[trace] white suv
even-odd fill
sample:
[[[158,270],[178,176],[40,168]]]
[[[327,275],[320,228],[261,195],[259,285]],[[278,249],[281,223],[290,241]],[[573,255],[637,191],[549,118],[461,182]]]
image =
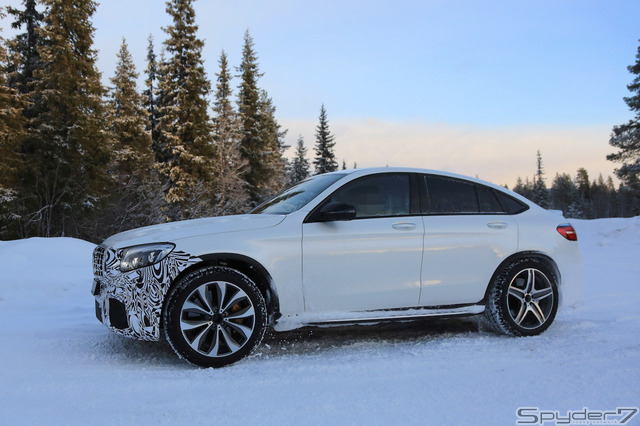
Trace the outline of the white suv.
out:
[[[200,366],[220,367],[241,359],[259,345],[267,326],[281,331],[308,325],[373,322],[431,316],[484,315],[496,331],[518,336],[540,334],[553,322],[564,288],[579,277],[580,257],[575,230],[564,219],[501,187],[475,179],[443,172],[415,169],[381,168],[344,171],[314,176],[286,190],[245,215],[201,219],[157,225],[123,232],[107,239],[94,251],[94,293],[98,319],[116,333],[144,340],[160,340],[162,333],[181,357]]]

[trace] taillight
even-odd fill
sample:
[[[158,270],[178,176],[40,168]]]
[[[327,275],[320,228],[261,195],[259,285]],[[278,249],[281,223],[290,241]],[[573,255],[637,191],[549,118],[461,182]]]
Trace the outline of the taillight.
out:
[[[559,233],[565,238],[570,241],[577,241],[577,234],[574,228],[569,224],[561,224],[556,228]]]

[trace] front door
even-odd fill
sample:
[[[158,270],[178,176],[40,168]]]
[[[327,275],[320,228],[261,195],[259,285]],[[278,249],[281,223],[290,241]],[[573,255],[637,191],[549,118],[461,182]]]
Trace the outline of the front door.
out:
[[[349,221],[303,223],[303,286],[306,312],[345,312],[418,306],[420,291],[420,278],[424,231],[422,218],[416,211],[411,195],[411,175],[399,173],[382,173],[356,179],[346,184],[325,200],[321,206],[331,202],[345,203],[356,207],[356,218]]]

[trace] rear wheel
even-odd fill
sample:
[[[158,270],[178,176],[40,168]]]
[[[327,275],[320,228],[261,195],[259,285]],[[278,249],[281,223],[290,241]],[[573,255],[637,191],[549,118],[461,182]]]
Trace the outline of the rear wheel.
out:
[[[491,284],[486,306],[485,317],[495,330],[507,334],[518,336],[527,336],[540,334],[550,326],[556,315],[558,304],[558,292],[556,275],[544,262],[538,259],[521,259],[506,266],[497,276]]]
[[[164,319],[166,337],[179,356],[194,364],[205,367],[221,367],[237,361],[251,353],[260,343],[265,332],[267,315],[264,299],[255,284],[243,274],[233,269],[221,267],[208,267],[189,273],[169,293]]]

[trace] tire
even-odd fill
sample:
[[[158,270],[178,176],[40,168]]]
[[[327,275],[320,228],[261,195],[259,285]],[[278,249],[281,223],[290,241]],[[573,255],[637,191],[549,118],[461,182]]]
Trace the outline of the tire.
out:
[[[233,269],[211,266],[191,272],[181,279],[168,294],[168,300],[164,314],[165,336],[179,357],[199,366],[219,368],[238,361],[251,353],[260,343],[265,333],[267,316],[265,301],[256,285],[245,275]]]
[[[510,263],[497,273],[490,286],[486,303],[485,318],[491,327],[496,331],[504,334],[516,336],[531,336],[540,334],[550,326],[556,316],[558,305],[558,279],[553,270],[543,261],[533,258],[524,258]]]

